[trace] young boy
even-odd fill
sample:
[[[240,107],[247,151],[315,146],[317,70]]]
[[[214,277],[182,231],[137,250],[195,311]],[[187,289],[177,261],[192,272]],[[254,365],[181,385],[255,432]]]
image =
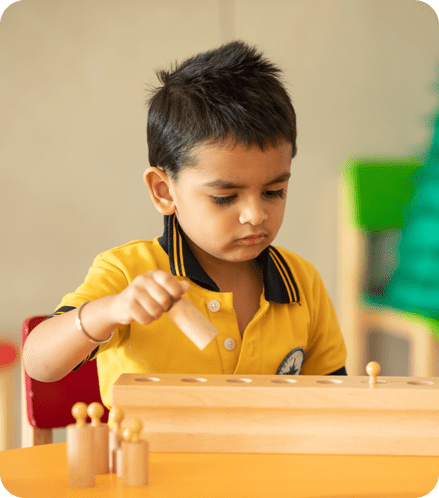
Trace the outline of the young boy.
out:
[[[65,296],[53,316],[36,327],[26,342],[23,353],[25,367],[30,376],[45,382],[56,381],[91,358],[97,358],[102,400],[107,407],[111,407],[111,387],[121,373],[256,374],[345,374],[346,349],[332,304],[319,275],[311,264],[289,251],[272,245],[283,219],[292,158],[296,155],[296,119],[291,101],[278,76],[279,70],[254,49],[241,42],[233,42],[187,60],[169,72],[158,72],[161,84],[151,97],[147,130],[150,167],[143,173],[154,207],[165,217],[164,234],[151,241],[135,241],[103,253],[96,258],[83,284],[75,292]],[[184,294],[221,332],[203,351],[198,350],[167,316],[166,311]]]

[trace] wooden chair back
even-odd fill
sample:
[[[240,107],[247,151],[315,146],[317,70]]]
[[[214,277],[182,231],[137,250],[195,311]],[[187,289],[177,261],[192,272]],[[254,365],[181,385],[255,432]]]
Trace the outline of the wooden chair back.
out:
[[[23,367],[22,400],[22,447],[53,443],[52,429],[65,427],[76,422],[71,413],[72,406],[79,401],[89,404],[96,401],[102,403],[99,386],[96,361],[91,360],[83,364],[77,371],[73,371],[59,381],[48,383],[41,382],[29,377]],[[23,321],[22,328],[22,348],[30,332],[47,316],[33,316]],[[104,414],[101,419],[101,423],[108,423],[108,409],[104,406]]]

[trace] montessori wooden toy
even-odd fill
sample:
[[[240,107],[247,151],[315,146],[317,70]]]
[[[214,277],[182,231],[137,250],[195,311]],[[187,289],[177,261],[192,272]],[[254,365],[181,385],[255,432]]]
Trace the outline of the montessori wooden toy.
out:
[[[109,420],[113,422],[113,428],[109,432],[109,473],[116,473],[117,463],[117,451],[120,447],[121,437],[122,439],[122,433],[121,424],[124,418],[124,414],[120,408],[113,408],[109,414]]]
[[[187,298],[183,297],[177,301],[167,313],[169,317],[194,344],[202,351],[219,333],[219,332],[211,323]]]
[[[122,374],[112,388],[112,404],[122,409],[127,418],[139,418],[143,424],[141,436],[148,437],[151,452],[291,453],[306,454],[439,455],[439,377],[382,377],[378,380],[379,368],[372,364],[367,367],[370,378],[366,376],[210,375]]]
[[[87,413],[91,420],[91,426],[93,431],[94,447],[94,455],[95,475],[105,474],[109,473],[109,428],[107,424],[101,424],[100,420],[104,412],[103,405],[97,402],[93,402],[88,406]]]
[[[77,487],[90,487],[95,485],[95,458],[96,456],[94,448],[94,429],[90,424],[86,424],[87,410],[87,405],[84,403],[76,403],[72,409],[72,414],[76,420],[76,424],[67,425],[67,450],[68,472],[68,482],[70,486]]]
[[[366,371],[369,376],[369,382],[371,386],[375,386],[378,382],[377,378],[381,370],[381,369],[380,365],[376,362],[369,362],[366,368]]]
[[[139,486],[149,484],[149,445],[147,441],[140,439],[140,433],[143,427],[142,422],[138,419],[133,419],[130,424],[129,428],[123,431],[123,440],[121,444],[123,453],[123,471],[122,480],[123,484],[130,486]]]
[[[124,436],[123,437],[124,432],[129,429],[124,429],[120,434],[120,441],[119,448],[117,448],[116,453],[116,471],[117,477],[123,478],[123,456],[122,443]],[[127,435],[125,435],[125,437],[130,437]]]

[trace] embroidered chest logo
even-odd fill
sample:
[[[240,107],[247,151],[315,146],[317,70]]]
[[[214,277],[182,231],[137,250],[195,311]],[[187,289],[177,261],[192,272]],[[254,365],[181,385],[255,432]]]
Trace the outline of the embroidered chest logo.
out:
[[[303,348],[296,348],[289,353],[284,359],[276,373],[278,375],[298,375],[300,374],[305,354]]]

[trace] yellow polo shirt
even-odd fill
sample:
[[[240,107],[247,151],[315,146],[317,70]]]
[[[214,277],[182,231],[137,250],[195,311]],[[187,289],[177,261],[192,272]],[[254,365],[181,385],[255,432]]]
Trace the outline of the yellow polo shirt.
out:
[[[312,264],[292,252],[273,246],[268,247],[258,258],[263,268],[264,290],[260,298],[260,307],[241,337],[234,308],[232,293],[223,293],[203,270],[195,258],[174,216],[166,216],[164,236],[148,241],[134,241],[103,253],[96,257],[83,284],[74,292],[65,296],[54,314],[59,314],[77,307],[84,302],[121,292],[140,274],[155,269],[171,272],[178,280],[190,280],[191,288],[185,295],[212,323],[221,333],[201,352],[165,314],[147,326],[134,323],[128,326],[119,326],[108,343],[99,345],[85,361],[96,358],[102,399],[107,408],[111,408],[111,386],[122,373],[231,374],[303,374],[327,375],[345,368],[346,349],[334,309],[320,276]]]

